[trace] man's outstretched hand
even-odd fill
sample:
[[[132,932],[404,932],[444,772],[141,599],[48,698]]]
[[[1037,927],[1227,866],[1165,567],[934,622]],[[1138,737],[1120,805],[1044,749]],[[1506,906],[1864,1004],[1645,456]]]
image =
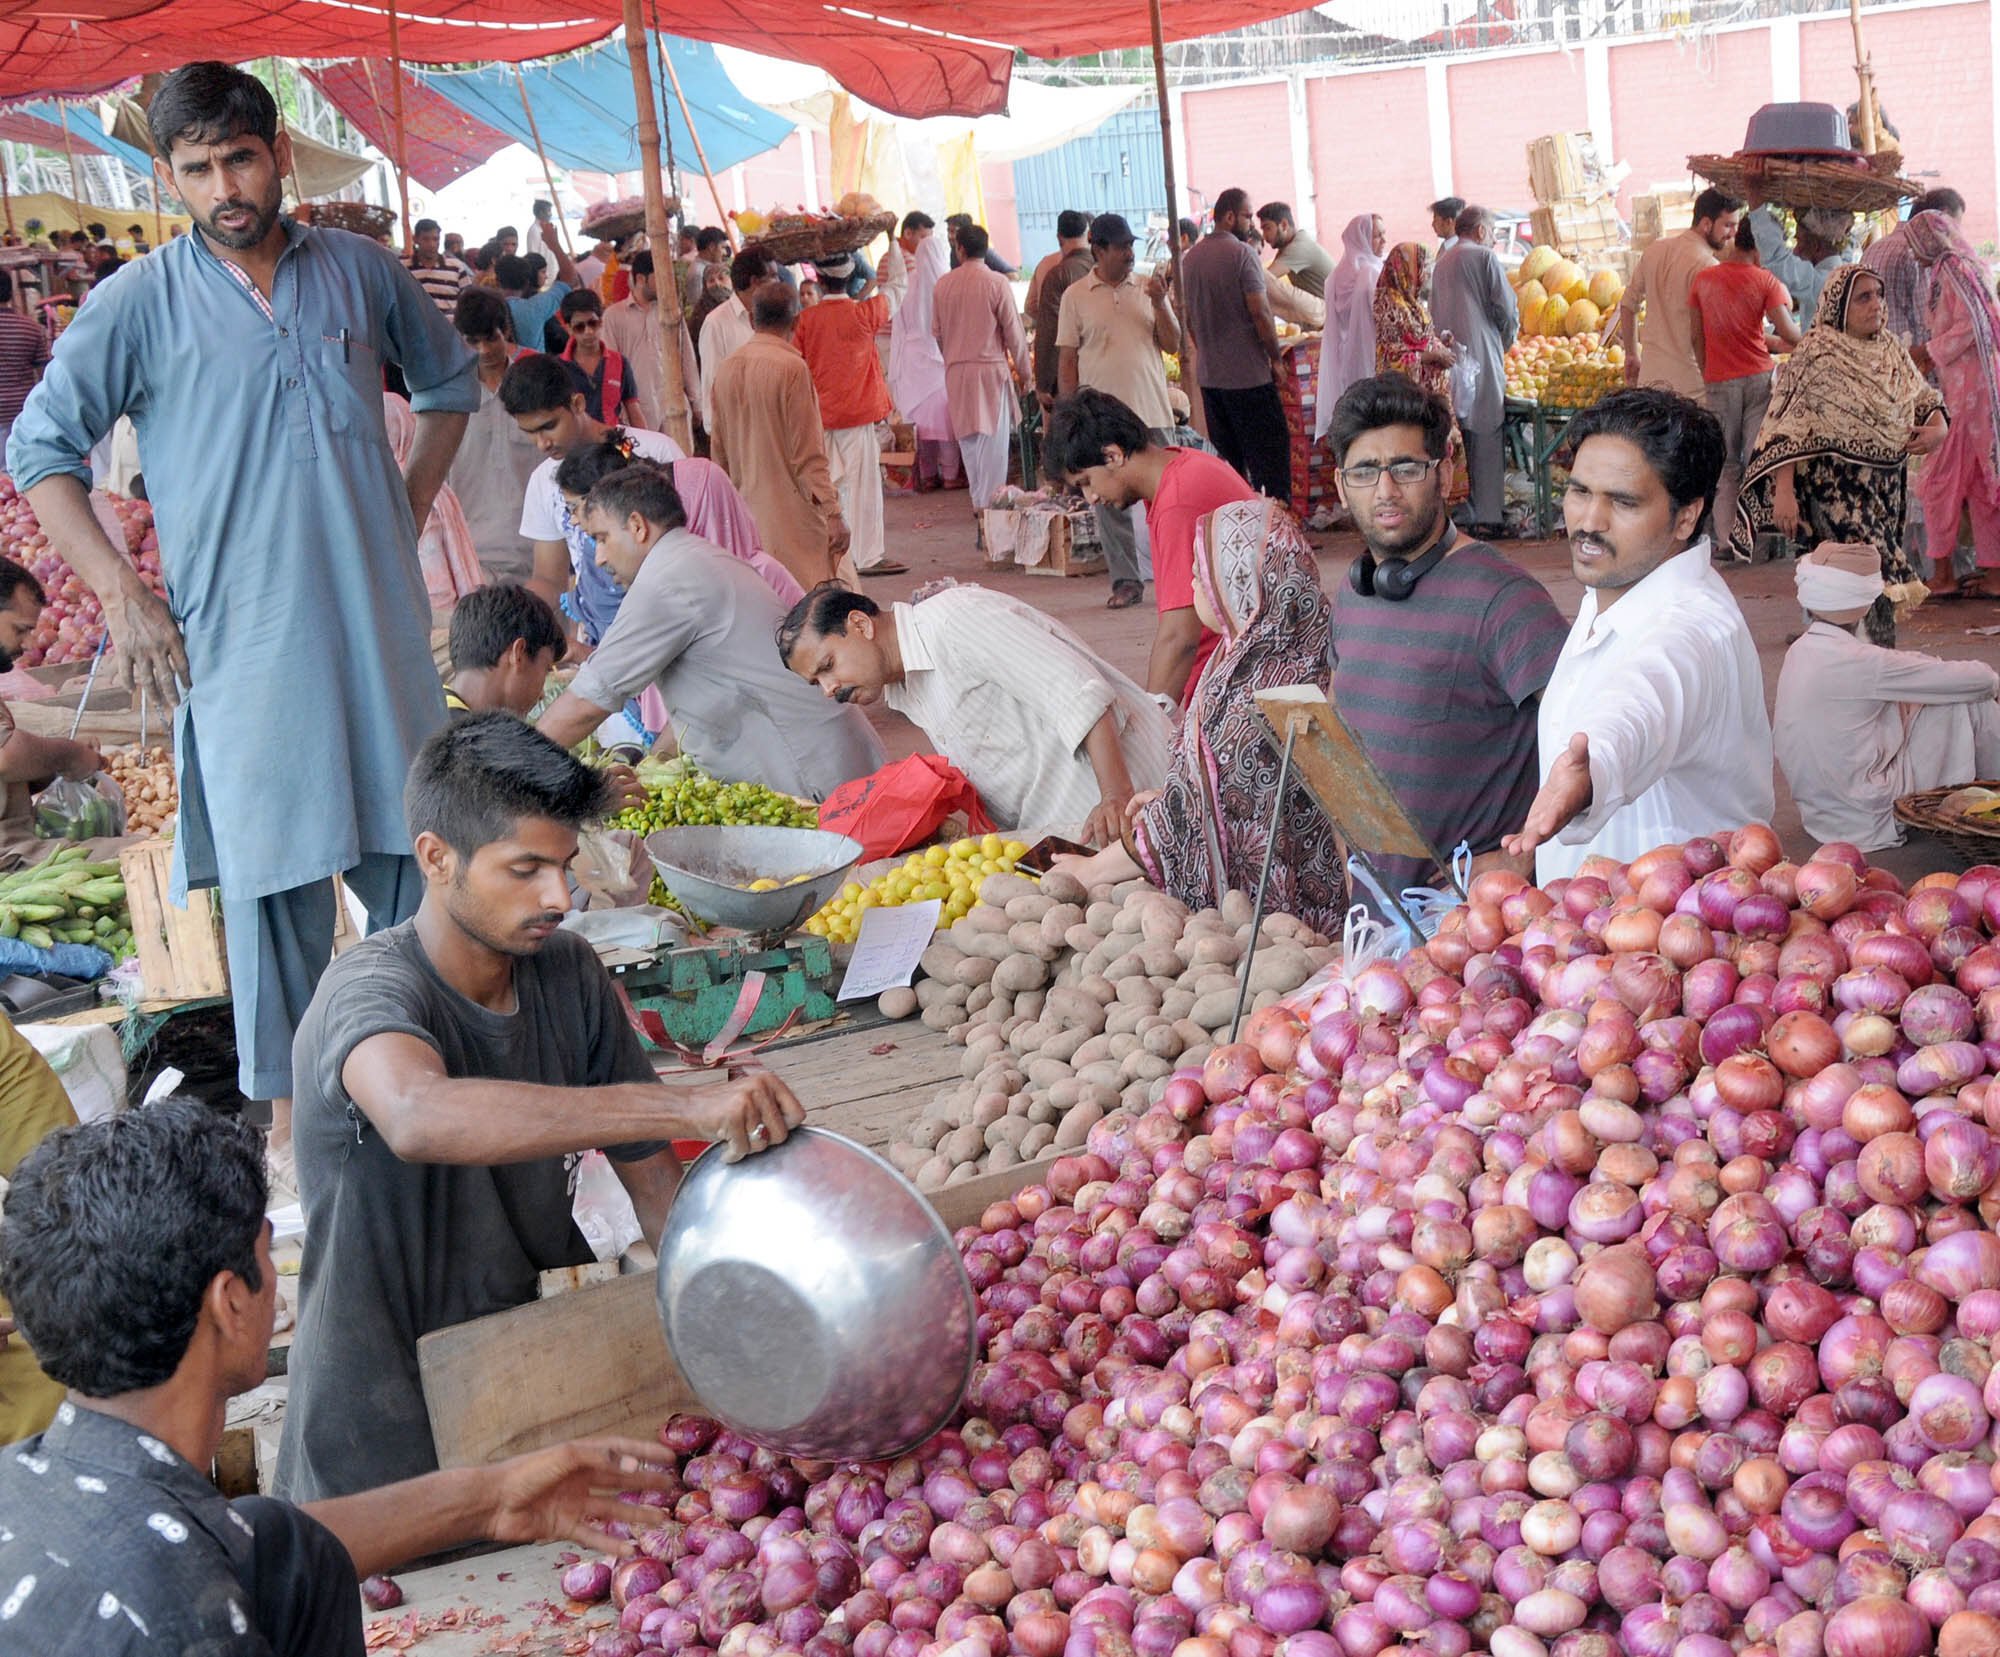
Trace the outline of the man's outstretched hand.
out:
[[[1554,764],[1532,803],[1521,831],[1502,840],[1503,849],[1511,856],[1526,856],[1551,839],[1591,804],[1593,792],[1586,735],[1577,732]]]
[[[675,1487],[660,1446],[640,1440],[609,1436],[570,1441],[511,1459],[493,1469],[493,1506],[487,1534],[495,1542],[514,1543],[565,1539],[614,1555],[629,1555],[633,1545],[603,1528],[609,1521],[624,1520],[637,1531],[657,1521],[661,1510],[622,1499],[626,1493],[654,1490],[669,1492]]]

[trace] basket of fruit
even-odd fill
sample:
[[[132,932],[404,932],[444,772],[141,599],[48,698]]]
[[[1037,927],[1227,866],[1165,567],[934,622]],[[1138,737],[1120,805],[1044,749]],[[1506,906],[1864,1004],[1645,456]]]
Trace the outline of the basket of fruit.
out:
[[[588,209],[579,228],[579,236],[585,242],[604,241],[619,243],[645,230],[648,217],[644,196],[631,196],[598,203]],[[664,204],[665,217],[671,218],[680,211],[678,197],[668,196]]]
[[[1897,799],[1892,810],[1898,822],[1937,838],[1972,865],[2000,861],[2000,781],[1984,780],[1972,783],[1913,792]]]
[[[1623,367],[1606,359],[1594,357],[1558,365],[1549,375],[1540,399],[1545,405],[1568,410],[1580,410],[1590,407],[1624,385]]]
[[[315,225],[335,228],[376,239],[389,235],[396,224],[396,215],[391,209],[362,202],[333,201],[312,203],[312,220]]]
[[[864,216],[781,214],[767,218],[753,241],[745,245],[760,247],[781,265],[837,258],[858,251],[883,234],[893,231],[897,221],[893,211]]]

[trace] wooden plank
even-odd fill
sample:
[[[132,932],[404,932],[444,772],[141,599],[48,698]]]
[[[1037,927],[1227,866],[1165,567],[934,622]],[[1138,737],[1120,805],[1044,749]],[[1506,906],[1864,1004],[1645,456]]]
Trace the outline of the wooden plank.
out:
[[[229,981],[214,891],[190,892],[187,908],[176,906],[171,899],[172,841],[148,840],[124,849],[119,858],[146,995],[177,1000],[227,996]]]
[[[418,1343],[420,1372],[440,1466],[480,1465],[571,1438],[596,1433],[628,1433],[650,1440],[666,1417],[696,1405],[664,1342],[654,1299],[655,1273],[643,1271],[425,1335]],[[949,1229],[975,1222],[985,1207],[1042,1177],[1055,1158],[977,1177],[928,1198]]]
[[[1308,685],[1258,691],[1255,698],[1281,751],[1290,725],[1298,724],[1292,762],[1307,787],[1349,846],[1375,858],[1386,855],[1422,859],[1448,869],[1441,856],[1411,820],[1351,730],[1320,688]]]

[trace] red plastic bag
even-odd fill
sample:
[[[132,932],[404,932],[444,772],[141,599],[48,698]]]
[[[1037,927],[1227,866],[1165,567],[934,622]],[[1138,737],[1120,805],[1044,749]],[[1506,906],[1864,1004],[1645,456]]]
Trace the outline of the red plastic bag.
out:
[[[953,812],[965,813],[972,833],[984,834],[994,828],[968,779],[945,758],[930,753],[906,757],[836,789],[819,807],[819,828],[848,835],[862,844],[864,861],[872,861],[926,843]]]

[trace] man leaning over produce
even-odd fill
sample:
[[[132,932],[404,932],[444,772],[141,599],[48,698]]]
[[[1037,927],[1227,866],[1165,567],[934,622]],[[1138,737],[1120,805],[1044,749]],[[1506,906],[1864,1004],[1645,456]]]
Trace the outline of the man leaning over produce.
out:
[[[493,1465],[458,1469],[307,1507],[255,1495],[228,1502],[208,1479],[230,1398],[263,1382],[277,1304],[261,1149],[254,1131],[192,1099],[177,1098],[52,1135],[17,1169],[0,1230],[0,1281],[46,1370],[69,1388],[49,1427],[0,1458],[0,1655],[18,1657],[84,1652],[102,1657],[360,1657],[365,1647],[357,1579],[480,1538],[509,1543],[569,1537],[595,1550],[630,1551],[605,1528],[655,1512],[621,1496],[671,1487],[645,1443],[608,1437],[562,1444]]]
[[[10,707],[0,701],[0,784],[4,784],[4,796],[0,796],[0,869],[14,869],[39,862],[57,847],[54,842],[36,837],[32,796],[58,777],[82,780],[104,769],[105,759],[95,746],[60,738],[38,736],[17,728]],[[9,670],[32,637],[48,599],[34,574],[14,561],[0,558],[0,674]]]
[[[294,223],[279,212],[291,147],[265,85],[226,63],[194,63],[167,77],[148,110],[157,184],[185,202],[197,231],[120,270],[78,311],[12,432],[7,465],[57,549],[98,595],[125,682],[161,715],[176,702],[180,800],[175,886],[220,886],[243,1094],[273,1103],[273,1148],[289,1141],[292,1033],[331,954],[337,873],[380,926],[404,919],[420,895],[399,799],[409,760],[446,713],[429,643],[429,607],[416,542],[479,394],[475,356],[393,253],[366,237]],[[159,600],[104,535],[88,505],[88,452],[126,414],[134,420],[158,522],[168,600]],[[405,468],[398,470],[384,424],[383,366],[400,366],[418,426]]]
[[[1708,539],[1696,536],[1720,477],[1725,449],[1720,423],[1705,408],[1668,390],[1649,388],[1617,392],[1575,418],[1568,431],[1575,446],[1563,502],[1574,573],[1587,592],[1542,697],[1537,729],[1542,782],[1520,831],[1502,841],[1509,855],[1535,854],[1538,883],[1574,874],[1586,858],[1599,853],[1625,863],[1658,845],[1769,820],[1774,807],[1772,738],[1757,651],[1736,599],[1711,565]]]
[[[633,1200],[646,1239],[657,1242],[681,1170],[667,1142],[678,1137],[724,1142],[729,1160],[783,1140],[804,1112],[785,1085],[766,1073],[696,1085],[663,1086],[626,1018],[610,977],[582,937],[557,928],[571,905],[567,874],[582,826],[611,804],[606,780],[507,712],[463,716],[426,743],[408,779],[408,818],[426,891],[415,918],[347,950],[325,975],[297,1039],[299,1176],[306,1221],[299,1318],[277,1474],[278,1491],[300,1501],[366,1489],[437,1466],[416,1356],[421,1335],[534,1300],[541,1271],[587,1263],[593,1256],[570,1211],[573,1161],[584,1149],[604,1148]]]
[[[755,782],[790,795],[817,800],[882,766],[885,753],[866,716],[857,708],[830,706],[773,660],[769,643],[784,617],[784,604],[752,566],[688,530],[682,501],[667,469],[638,463],[611,473],[593,486],[580,515],[598,561],[625,595],[609,630],[538,724],[543,733],[565,746],[574,745],[649,684],[658,690],[682,754],[723,781]]]
[[[966,773],[989,815],[1004,829],[1061,830],[1105,847],[1120,840],[1132,796],[1164,783],[1174,733],[1158,701],[1093,653],[1071,631],[1017,598],[972,585],[950,587],[917,604],[896,603],[886,611],[872,599],[829,583],[807,594],[787,615],[777,634],[779,655],[791,669],[837,702],[863,706],[882,701],[920,726],[936,751]]]

